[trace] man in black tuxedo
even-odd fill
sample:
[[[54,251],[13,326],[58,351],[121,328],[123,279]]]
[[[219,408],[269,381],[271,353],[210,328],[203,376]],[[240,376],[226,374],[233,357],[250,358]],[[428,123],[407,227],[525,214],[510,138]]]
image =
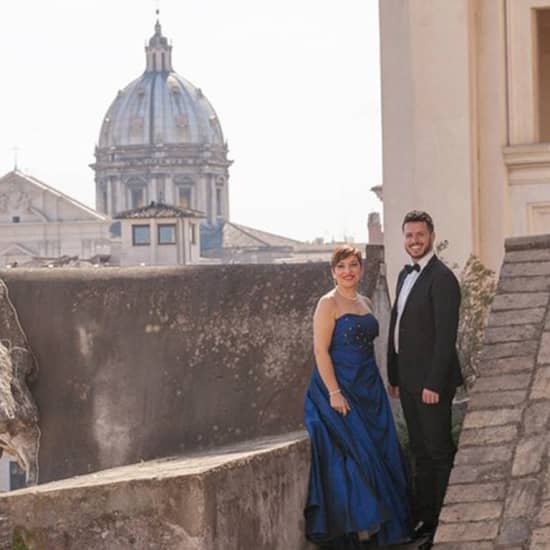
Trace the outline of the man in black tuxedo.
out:
[[[400,398],[409,435],[410,447],[415,464],[414,488],[415,500],[413,506],[418,524],[416,530],[418,537],[428,535],[427,541],[418,548],[431,548],[456,449],[451,436],[451,406],[457,387],[463,383],[456,347],[460,299],[460,288],[455,275],[434,253],[434,226],[430,214],[414,210],[405,216],[402,227],[405,249],[412,261],[400,272],[397,283],[396,298],[391,314],[388,347],[388,391],[391,397]]]

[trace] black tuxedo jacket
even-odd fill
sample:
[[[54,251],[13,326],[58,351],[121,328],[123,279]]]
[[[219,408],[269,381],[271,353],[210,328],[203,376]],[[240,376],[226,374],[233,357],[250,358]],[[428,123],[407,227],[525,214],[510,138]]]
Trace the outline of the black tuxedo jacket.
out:
[[[460,288],[454,273],[434,255],[420,273],[409,294],[399,323],[399,357],[396,353],[394,343],[394,335],[397,316],[397,300],[407,273],[403,268],[398,278],[395,302],[391,313],[388,342],[388,355],[387,366],[389,383],[415,393],[424,388],[440,393],[452,393],[463,383],[456,347],[460,299]]]

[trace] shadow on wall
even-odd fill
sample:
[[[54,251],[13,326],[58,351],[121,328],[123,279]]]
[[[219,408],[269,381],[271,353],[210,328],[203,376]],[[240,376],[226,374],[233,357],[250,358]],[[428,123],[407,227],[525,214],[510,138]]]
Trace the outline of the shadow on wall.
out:
[[[32,390],[41,415],[40,483],[120,465],[212,447],[261,436],[289,432],[302,427],[304,391],[312,369],[311,318],[317,299],[333,285],[326,263],[290,265],[242,265],[181,268],[12,270],[1,273],[42,370]]]

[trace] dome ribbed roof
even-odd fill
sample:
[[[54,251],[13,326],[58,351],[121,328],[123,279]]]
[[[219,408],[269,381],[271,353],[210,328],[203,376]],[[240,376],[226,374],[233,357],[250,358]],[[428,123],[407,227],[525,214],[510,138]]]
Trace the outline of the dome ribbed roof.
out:
[[[162,34],[160,25],[157,20],[154,34],[146,48],[147,67],[143,74],[120,91],[108,110],[101,127],[98,148],[133,145],[177,144],[198,144],[223,145],[223,133],[215,111],[199,89],[172,70],[171,57],[171,46]]]

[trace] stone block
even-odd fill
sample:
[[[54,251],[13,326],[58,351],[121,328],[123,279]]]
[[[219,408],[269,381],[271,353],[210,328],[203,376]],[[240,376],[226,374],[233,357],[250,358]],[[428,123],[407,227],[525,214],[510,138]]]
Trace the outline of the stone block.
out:
[[[514,277],[537,276],[546,276],[550,275],[550,262],[524,262],[520,263],[506,263],[502,266],[501,273],[501,277]]]
[[[507,497],[505,503],[504,518],[517,518],[522,517],[529,518],[535,513],[540,493],[540,482],[535,478],[523,478],[525,479],[513,480],[509,484]]]
[[[480,371],[482,375],[491,376],[521,372],[532,370],[535,364],[534,357],[530,357],[522,356],[524,357],[508,358],[503,358],[487,360],[480,363]]]
[[[515,237],[510,237],[505,240],[505,252],[517,251],[546,249],[550,248],[550,236],[546,234],[541,235],[534,235]]]
[[[528,435],[547,432],[550,421],[550,398],[549,400],[541,401],[532,403],[527,407],[523,418],[524,432]]]
[[[472,393],[491,392],[499,392],[507,390],[526,389],[531,380],[531,372],[527,373],[513,374],[489,377],[481,377],[477,379],[474,386],[471,391]]]
[[[503,263],[518,263],[529,262],[546,261],[550,261],[550,249],[546,248],[538,248],[540,249],[520,250],[507,251],[504,258]]]
[[[543,527],[545,528],[536,529],[532,532],[531,543],[528,550],[548,550],[550,547],[550,527]]]
[[[542,336],[540,340],[540,346],[537,360],[538,364],[550,364],[550,332],[543,332]]]
[[[507,311],[491,311],[488,320],[488,327],[504,326],[509,325],[536,324],[543,322],[546,310],[545,308],[531,308],[531,309]]]
[[[451,472],[450,483],[455,484],[469,483],[488,482],[498,481],[508,478],[510,467],[508,463],[490,464],[470,464],[462,466],[454,466]]]
[[[184,458],[163,459],[117,468],[0,495],[0,511],[7,515],[13,530],[17,525],[27,548],[54,550],[215,550],[267,548],[275,550],[305,550],[313,547],[305,542],[302,511],[306,496],[309,465],[309,445],[306,435],[302,433],[251,441]]]
[[[482,410],[467,412],[464,420],[463,427],[464,429],[473,428],[480,428],[515,423],[521,421],[523,409],[518,407],[516,408],[506,408],[490,410]]]
[[[538,340],[529,340],[522,342],[511,342],[488,345],[484,345],[480,354],[480,359],[483,361],[489,359],[496,359],[504,357],[510,357],[533,356],[536,354],[538,346]]]
[[[445,496],[445,504],[461,503],[504,500],[506,489],[504,481],[494,483],[462,484],[450,485]]]
[[[501,278],[498,283],[497,292],[504,293],[526,292],[545,291],[550,290],[550,278],[542,276],[537,277],[525,277]]]
[[[491,327],[487,327],[484,336],[484,342],[487,344],[493,344],[503,342],[534,340],[538,339],[541,328],[539,324],[526,324],[528,325],[507,326]]]
[[[442,523],[437,530],[434,543],[455,542],[463,542],[476,541],[491,540],[495,538],[498,532],[499,520],[491,520],[489,521],[454,523],[448,524]]]
[[[493,550],[494,546],[492,542],[485,542],[477,541],[475,542],[446,543],[440,543],[434,546],[434,550]],[[514,550],[512,549],[506,549],[509,550]],[[414,548],[414,546],[410,549]],[[517,549],[521,550],[521,548]]]
[[[516,425],[507,425],[505,426],[501,426],[485,428],[470,429],[462,430],[460,436],[460,445],[464,446],[489,445],[497,443],[505,443],[517,439],[518,429]]]
[[[543,499],[547,500],[550,499],[550,462],[547,462],[546,470],[542,479],[542,483]]]
[[[546,526],[550,527],[550,501],[548,501],[543,503],[539,512],[536,519],[537,526]]]
[[[545,367],[535,370],[535,377],[531,391],[530,399],[548,399],[550,396],[550,367]]]
[[[491,309],[494,311],[518,309],[524,309],[542,307],[546,307],[550,294],[547,292],[536,292],[532,293],[520,292],[515,293],[497,294],[492,303]]]
[[[540,471],[543,457],[545,455],[547,447],[547,435],[540,435],[526,438],[520,441],[516,448],[512,470],[512,475],[517,477],[536,473]]]
[[[468,410],[472,411],[476,409],[481,409],[509,407],[520,405],[527,399],[527,390],[516,390],[514,391],[491,392],[487,393],[472,393],[468,405]],[[479,382],[480,378],[476,383]]]
[[[487,463],[504,462],[511,460],[513,453],[513,449],[512,445],[500,445],[498,446],[470,447],[461,447],[455,457],[455,463],[457,466],[464,465],[475,465]]]
[[[499,518],[501,515],[503,504],[502,502],[471,502],[467,503],[446,504],[441,511],[440,520],[445,523],[449,523],[490,520]]]
[[[524,543],[529,539],[530,533],[530,527],[528,521],[522,518],[515,518],[513,519],[509,519],[503,522],[497,541],[497,548],[503,547],[504,548],[508,548],[512,545]]]

